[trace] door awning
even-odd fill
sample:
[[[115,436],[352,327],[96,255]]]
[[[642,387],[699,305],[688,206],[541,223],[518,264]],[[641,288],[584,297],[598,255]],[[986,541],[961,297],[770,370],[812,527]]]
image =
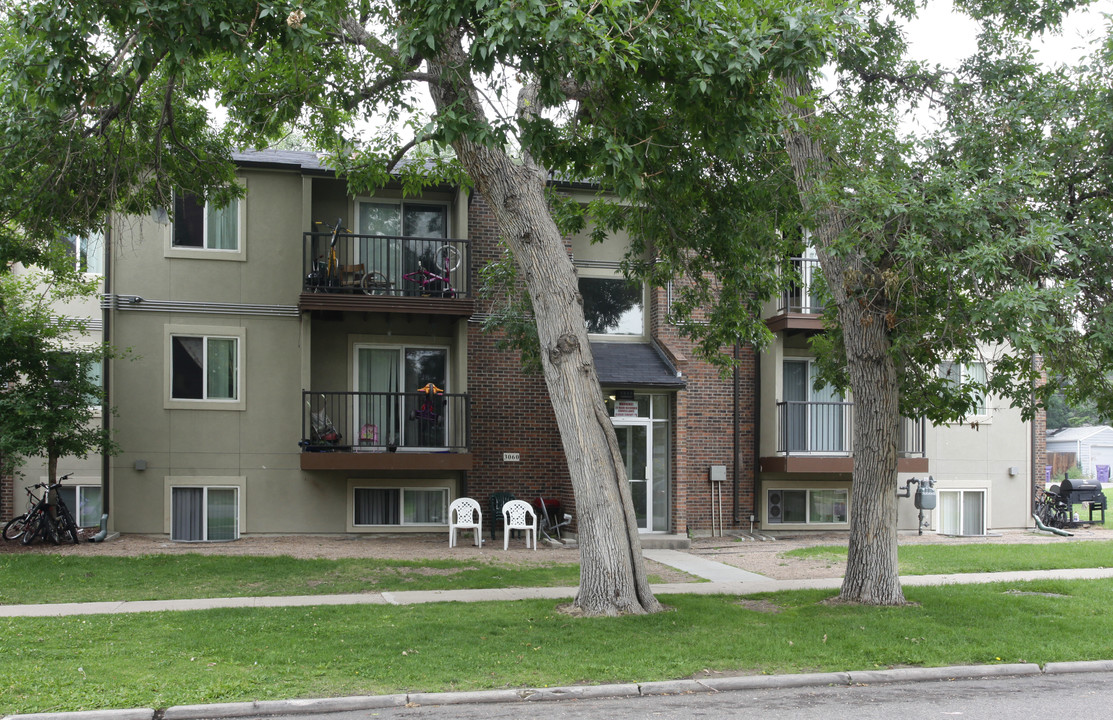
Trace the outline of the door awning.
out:
[[[680,390],[686,386],[686,381],[651,343],[620,343],[592,342],[591,347],[599,379],[600,386],[623,388],[652,388],[670,390]]]

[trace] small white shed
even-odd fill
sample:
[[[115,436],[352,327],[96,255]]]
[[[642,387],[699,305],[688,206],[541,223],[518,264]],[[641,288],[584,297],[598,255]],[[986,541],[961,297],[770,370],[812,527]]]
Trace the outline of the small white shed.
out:
[[[1074,452],[1084,475],[1091,478],[1095,477],[1095,466],[1100,465],[1113,465],[1113,427],[1103,425],[1061,429],[1048,432],[1046,447],[1047,452]]]

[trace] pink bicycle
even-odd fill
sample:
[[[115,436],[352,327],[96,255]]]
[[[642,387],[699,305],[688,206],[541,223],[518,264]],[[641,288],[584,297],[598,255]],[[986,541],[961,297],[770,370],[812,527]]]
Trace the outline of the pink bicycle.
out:
[[[418,269],[402,275],[403,280],[415,287],[416,293],[424,297],[436,297],[453,298],[457,296],[457,292],[451,281],[451,274],[459,267],[461,259],[459,251],[454,246],[446,244],[438,247],[432,254],[432,258],[428,258],[418,262]],[[433,270],[426,266],[426,261],[433,265]]]

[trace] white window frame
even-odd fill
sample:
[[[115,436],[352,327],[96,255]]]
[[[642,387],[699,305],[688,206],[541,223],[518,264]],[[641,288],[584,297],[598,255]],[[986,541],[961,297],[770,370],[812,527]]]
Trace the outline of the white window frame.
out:
[[[70,511],[79,527],[87,527],[98,526],[104,512],[103,501],[103,487],[99,480],[76,478],[61,484],[63,489],[73,489],[75,493],[75,501],[73,505],[68,505]],[[83,494],[87,489],[95,489],[102,494],[98,502],[100,509],[93,523],[82,523],[80,508]]]
[[[351,480],[347,494],[347,532],[357,532],[390,529],[418,529],[423,530],[433,527],[447,527],[448,521],[447,515],[449,503],[453,497],[453,490],[449,481],[437,481],[406,483],[391,482],[381,483],[369,482],[365,480]],[[356,493],[360,490],[399,491],[398,524],[355,524]],[[405,516],[406,492],[443,492],[443,510],[445,514],[441,522],[415,523],[407,523]]]
[[[246,410],[246,381],[245,365],[246,359],[246,330],[241,327],[210,326],[166,325],[164,333],[164,409],[199,409]],[[236,368],[235,379],[236,397],[231,399],[223,398],[177,398],[173,396],[173,337],[200,337],[204,339],[205,359],[207,364],[207,340],[212,338],[236,340]],[[207,396],[207,372],[203,365],[202,370],[202,378],[204,385],[203,395]]]
[[[204,499],[205,518],[202,524],[203,530],[207,536],[208,489],[224,490],[229,489],[235,490],[236,504],[236,525],[233,539],[239,539],[245,527],[246,509],[246,477],[179,476],[166,476],[164,480],[164,533],[173,540],[173,488],[190,489],[201,488],[205,490]],[[224,542],[224,540],[211,541],[206,540],[184,540],[179,542]]]
[[[174,221],[168,222],[165,238],[164,256],[170,258],[218,260],[247,261],[247,217],[248,195],[236,199],[237,213],[237,247],[233,249],[208,248],[209,239],[208,220],[209,205],[207,201],[202,209],[202,247],[177,245],[174,242]],[[247,178],[237,177],[236,183],[246,191],[248,187]]]
[[[951,424],[963,424],[971,422],[987,423],[991,420],[988,393],[981,391],[979,404],[972,404],[971,410],[966,413],[962,419]],[[984,378],[988,382],[989,364],[984,361],[960,362],[953,360],[948,360],[944,362],[959,366],[959,375],[958,383],[960,387],[967,385],[969,374],[969,366],[974,365],[981,365]],[[937,368],[938,377],[948,379],[944,373],[943,362]]]
[[[66,235],[63,241],[72,250],[76,271],[87,277],[100,277],[104,275],[105,259],[105,234],[102,230],[89,235]],[[99,257],[99,271],[90,271],[86,268],[82,268],[81,255],[81,246],[84,242],[86,249],[86,255],[94,255]],[[89,247],[95,247],[95,252],[89,252]]]
[[[359,374],[359,352],[364,349],[398,351],[398,376],[399,380],[397,392],[402,393],[412,392],[418,388],[404,388],[406,350],[443,350],[445,354],[445,377],[442,389],[447,394],[451,394],[453,385],[453,350],[451,345],[416,339],[412,342],[390,343],[378,343],[363,336],[353,336],[349,344],[349,363],[350,391],[359,392],[360,383]],[[450,412],[444,419],[443,433],[445,438],[451,438],[456,430],[452,426],[452,416]],[[397,452],[421,452],[430,448],[404,445],[397,448]],[[351,427],[356,428],[360,426],[357,410],[353,403],[351,418]],[[443,446],[434,446],[435,450]],[[384,443],[388,438],[381,438]]]
[[[945,489],[937,489],[937,506],[934,515],[935,532],[944,534],[943,525],[944,521],[943,502],[943,495],[954,494],[958,496],[957,506],[958,510],[957,528],[960,532],[953,535],[960,537],[978,537],[983,536],[988,532],[989,524],[989,490],[985,488],[949,488]],[[967,535],[961,532],[965,523],[964,522],[965,505],[964,501],[967,494],[978,494],[982,496],[981,511],[981,534]]]
[[[617,342],[645,342],[648,334],[647,325],[649,321],[648,302],[649,298],[646,283],[628,279],[619,272],[599,272],[598,265],[610,265],[610,263],[591,264],[591,270],[584,272],[585,266],[577,263],[577,290],[580,280],[606,280],[636,284],[640,286],[641,299],[640,303],[641,325],[639,332],[635,333],[588,333],[589,339],[596,341]]]
[[[443,207],[445,212],[445,241],[453,239],[453,230],[452,203],[447,200],[433,199],[429,200],[418,198],[400,198],[360,196],[354,199],[354,216],[358,225],[361,215],[359,211],[360,205],[365,204],[388,205],[398,209],[399,233],[396,237],[410,237],[421,238],[425,236],[408,236],[404,234],[403,221],[403,213],[406,205],[422,205]],[[367,229],[357,226],[357,234],[368,235]]]
[[[849,487],[837,486],[833,487],[817,486],[788,486],[776,485],[763,488],[762,502],[763,514],[762,527],[767,528],[790,528],[807,526],[811,527],[838,528],[848,527],[851,516],[851,495]],[[841,492],[845,493],[846,511],[846,521],[825,522],[813,521],[811,517],[811,492],[828,492],[830,491]],[[805,492],[805,521],[774,521],[770,519],[770,510],[769,495],[774,492],[784,493],[789,492]]]

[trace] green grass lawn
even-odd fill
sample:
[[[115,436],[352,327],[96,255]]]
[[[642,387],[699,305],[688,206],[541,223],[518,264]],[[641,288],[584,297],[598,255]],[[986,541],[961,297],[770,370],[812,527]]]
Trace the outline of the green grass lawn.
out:
[[[1113,614],[1107,611],[1113,580],[1014,583],[905,589],[910,607],[870,608],[825,603],[832,591],[797,591],[748,597],[675,595],[662,598],[673,610],[650,616],[611,618],[573,618],[557,613],[553,601],[387,606],[227,609],[190,612],[0,620],[0,695],[4,712],[19,713],[290,698],[661,680],[719,673],[777,673],[1013,662],[1044,662],[1110,658]]]
[[[905,545],[899,547],[898,556],[901,574],[908,575],[940,574],[1104,567],[1113,566],[1113,541],[1074,541],[1048,544],[1031,544]],[[847,548],[839,546],[818,546],[788,551],[783,555],[790,558],[812,558],[830,562],[846,560]]]
[[[150,555],[137,557],[69,556],[41,554],[0,554],[0,604],[168,599],[173,598],[297,595],[467,588],[574,586],[579,582],[579,564],[526,567],[466,560],[297,559],[287,556]]]

